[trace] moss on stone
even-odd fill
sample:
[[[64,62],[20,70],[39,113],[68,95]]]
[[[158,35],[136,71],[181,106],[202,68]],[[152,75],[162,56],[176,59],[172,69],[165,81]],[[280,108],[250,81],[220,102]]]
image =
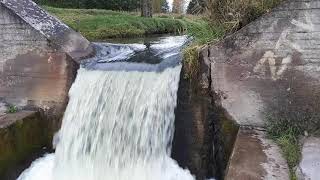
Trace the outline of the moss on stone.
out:
[[[9,169],[11,169],[18,165],[22,161],[28,158],[29,155],[41,150],[47,143],[47,136],[46,125],[45,121],[40,119],[39,113],[33,113],[27,115],[20,119],[16,120],[12,119],[14,123],[6,127],[0,129],[0,177],[3,177]]]

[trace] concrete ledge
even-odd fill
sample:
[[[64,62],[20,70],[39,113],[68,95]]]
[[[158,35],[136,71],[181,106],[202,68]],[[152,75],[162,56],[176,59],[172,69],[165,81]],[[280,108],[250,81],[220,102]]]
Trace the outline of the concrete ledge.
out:
[[[285,160],[282,156],[279,149],[276,144],[266,138],[266,133],[263,131],[255,129],[250,129],[240,128],[237,137],[232,155],[230,160],[228,169],[226,175],[226,180],[289,180],[289,169]]]
[[[320,138],[312,137],[310,137],[303,141],[302,158],[302,159],[296,173],[299,180],[318,180],[320,177]]]
[[[47,139],[47,127],[46,122],[40,119],[40,115],[38,112],[30,111],[23,111],[12,114],[8,114],[0,116],[0,175],[0,179],[9,179],[7,172],[11,171],[21,164],[20,163],[24,161],[29,158],[30,154],[40,151],[46,145]]]

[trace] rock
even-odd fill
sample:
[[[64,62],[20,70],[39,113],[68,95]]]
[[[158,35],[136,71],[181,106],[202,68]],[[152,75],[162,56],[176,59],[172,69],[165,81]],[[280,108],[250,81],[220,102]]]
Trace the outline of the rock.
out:
[[[302,158],[298,168],[297,169],[296,173],[299,180],[319,180],[320,176],[320,138],[312,137],[310,137],[305,140],[303,144],[302,153]]]
[[[250,129],[240,128],[235,144],[233,153],[230,160],[225,179],[228,180],[289,180],[289,169],[285,160],[282,156],[279,148],[275,143],[270,140],[266,138],[266,132],[256,129]]]

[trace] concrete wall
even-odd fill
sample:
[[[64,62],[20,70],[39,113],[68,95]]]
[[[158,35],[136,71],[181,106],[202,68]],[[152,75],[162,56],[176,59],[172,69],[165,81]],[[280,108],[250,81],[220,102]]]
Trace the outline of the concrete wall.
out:
[[[54,132],[59,129],[62,118],[68,99],[68,91],[76,76],[76,72],[79,66],[79,61],[84,58],[90,56],[93,52],[90,42],[57,19],[47,13],[30,0],[0,0],[0,148],[0,179],[15,179],[20,174],[22,170],[29,166],[32,159],[40,152],[43,151],[43,147],[50,147]],[[19,110],[17,113],[5,113],[10,105],[18,106]]]
[[[228,37],[224,40],[216,44],[208,46],[203,49],[202,53],[211,67],[212,91],[219,95],[221,105],[226,109],[233,119],[241,125],[257,126],[261,127],[265,126],[266,116],[272,112],[281,111],[294,119],[300,113],[302,119],[306,114],[312,114],[316,115],[320,110],[318,105],[320,102],[320,50],[320,22],[319,18],[320,12],[320,1],[316,0],[289,0],[261,18],[245,27],[238,32]],[[312,124],[319,125],[319,121]]]
[[[226,179],[289,179],[287,166],[276,144],[268,139],[265,130],[268,119],[272,118],[274,122],[281,120],[306,129],[309,133],[320,129],[320,24],[319,16],[320,12],[320,0],[287,0],[269,13],[219,42],[204,47],[201,52],[201,59],[208,67],[207,72],[203,71],[203,76],[208,76],[208,82],[210,82],[211,92],[215,98],[214,100],[217,107],[222,107],[230,119],[234,120],[241,126],[226,174]]]
[[[7,103],[16,105],[20,107],[38,107],[47,110],[53,108],[57,111],[61,111],[66,101],[68,90],[73,80],[77,66],[75,62],[64,52],[55,48],[53,48],[49,41],[40,33],[34,29],[10,10],[0,4],[0,89],[0,98]]]

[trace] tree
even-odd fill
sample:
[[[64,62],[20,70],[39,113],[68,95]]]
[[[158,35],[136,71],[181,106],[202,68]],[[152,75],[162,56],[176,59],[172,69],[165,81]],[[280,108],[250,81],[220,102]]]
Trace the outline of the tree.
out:
[[[153,0],[153,13],[160,13],[161,11],[161,5],[162,1],[161,3],[162,0]]]
[[[188,14],[200,14],[205,12],[207,5],[205,0],[191,0],[191,1],[188,6],[187,11]]]
[[[180,14],[183,13],[184,0],[173,0],[173,4],[172,11],[174,13]]]
[[[169,5],[167,1],[168,0],[160,0],[162,1],[161,4],[161,12],[164,13],[168,13],[170,9]]]
[[[152,17],[153,9],[153,5],[152,0],[141,0],[141,16],[144,17]]]

